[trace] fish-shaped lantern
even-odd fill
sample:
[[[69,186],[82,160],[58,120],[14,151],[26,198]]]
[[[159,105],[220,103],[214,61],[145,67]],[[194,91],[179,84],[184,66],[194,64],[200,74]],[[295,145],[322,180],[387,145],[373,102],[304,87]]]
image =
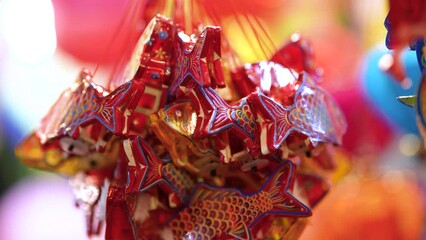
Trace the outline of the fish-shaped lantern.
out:
[[[289,193],[293,184],[295,170],[293,164],[289,161],[284,161],[276,170],[257,192],[250,194],[245,194],[236,189],[222,188],[215,188],[204,184],[198,185],[194,191],[193,195],[187,207],[180,211],[176,217],[168,223],[168,227],[172,231],[174,239],[181,239],[185,238],[194,239],[216,239],[222,237],[251,238],[251,228],[266,215],[276,215],[302,217],[307,217],[311,215],[310,209]]]

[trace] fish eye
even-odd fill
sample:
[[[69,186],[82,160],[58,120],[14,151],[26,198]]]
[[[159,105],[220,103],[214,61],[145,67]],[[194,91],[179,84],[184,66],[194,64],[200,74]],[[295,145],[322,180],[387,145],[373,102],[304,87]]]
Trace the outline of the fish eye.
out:
[[[62,150],[70,154],[76,155],[79,156],[84,156],[88,154],[89,152],[89,145],[82,141],[77,139],[77,140],[74,139],[69,137],[65,137],[60,139],[59,143]]]
[[[97,161],[94,159],[90,159],[89,163],[90,167],[95,168],[93,167],[97,167]]]

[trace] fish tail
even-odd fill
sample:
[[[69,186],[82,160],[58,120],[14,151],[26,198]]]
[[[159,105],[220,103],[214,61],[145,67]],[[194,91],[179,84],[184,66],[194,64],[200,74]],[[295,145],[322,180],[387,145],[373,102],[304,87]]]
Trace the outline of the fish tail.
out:
[[[144,158],[146,161],[146,176],[140,185],[139,191],[144,191],[161,182],[166,184],[161,185],[162,189],[169,194],[169,203],[171,207],[181,206],[188,198],[189,192],[193,188],[194,184],[190,178],[185,172],[173,167],[174,165],[169,161],[164,161],[159,158],[154,151],[146,142],[139,138],[139,143],[142,150],[142,154],[144,154]]]
[[[142,138],[138,138],[140,147],[143,152],[141,154],[145,155],[142,157],[146,160],[146,164],[147,168],[145,181],[140,185],[140,191],[143,191],[149,188],[164,178],[161,169],[162,167],[165,163],[159,159],[159,158],[153,150]]]
[[[126,192],[129,193],[143,192],[147,190],[155,185],[161,181],[162,177],[161,173],[159,169],[162,163],[155,154],[149,146],[145,143],[143,139],[139,137],[135,137],[123,141],[123,149],[127,160],[128,172],[128,182],[126,188]]]
[[[222,131],[229,128],[232,121],[229,117],[228,114],[230,107],[223,98],[219,95],[211,88],[196,88],[194,93],[192,97],[194,102],[197,103],[195,106],[196,111],[199,116],[197,120],[197,129],[199,130],[194,132],[194,138],[203,138]],[[200,114],[200,112],[207,112],[210,111],[214,111],[216,114],[205,116]],[[206,101],[210,104],[205,104]]]
[[[254,109],[256,109],[255,113],[257,120],[260,124],[260,134],[261,150],[262,154],[266,155],[272,152],[276,152],[287,138],[289,135],[293,127],[291,122],[288,119],[289,109],[285,108],[274,100],[260,93],[253,93],[249,95],[247,100],[250,106]]]
[[[291,188],[293,184],[294,180],[294,164],[288,160],[281,164],[278,168],[270,178],[269,178],[261,189],[261,191],[269,193],[269,196],[272,201],[273,208],[268,212],[271,214],[277,214],[281,215],[290,216],[306,217],[311,215],[311,210],[305,205],[289,193],[289,188]]]
[[[177,167],[173,164],[172,163],[168,163],[162,168],[162,172],[164,177],[166,181],[170,183],[171,187],[175,190],[176,194],[181,201],[187,201],[191,192],[195,185],[194,181],[192,179],[188,173],[184,170]]]
[[[105,106],[99,111],[98,116],[98,118],[100,118],[102,123],[111,131],[113,131],[115,130],[114,117],[114,108],[109,106]]]
[[[206,70],[203,75],[203,86],[210,86],[214,88],[218,87],[223,88],[226,86],[223,70],[221,62],[221,44],[217,44],[221,42],[221,29],[217,27],[209,27],[205,29],[205,38],[204,42],[211,42],[216,44],[210,44],[208,48],[204,49],[203,53],[207,54],[208,63],[201,63],[201,67]]]
[[[129,131],[129,116],[132,114],[144,92],[144,84],[132,81],[131,81],[122,85],[105,97],[102,106],[98,112],[97,117],[109,130],[115,134],[122,135],[126,135]]]

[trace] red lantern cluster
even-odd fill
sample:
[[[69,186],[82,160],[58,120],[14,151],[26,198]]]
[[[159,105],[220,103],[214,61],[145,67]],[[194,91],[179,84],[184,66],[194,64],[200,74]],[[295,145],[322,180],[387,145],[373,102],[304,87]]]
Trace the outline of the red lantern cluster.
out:
[[[95,84],[89,71],[83,70],[73,85],[63,93],[43,120],[41,126],[17,148],[17,154],[27,165],[72,176],[71,181],[77,197],[77,203],[88,212],[88,235],[96,234],[105,221],[107,239],[181,239],[185,237],[197,239],[257,238],[296,237],[306,224],[301,218],[311,216],[311,210],[329,189],[327,173],[333,169],[333,146],[340,144],[347,125],[342,113],[332,97],[316,84],[320,76],[312,60],[309,45],[304,39],[295,38],[269,60],[228,68],[222,66],[221,27],[208,26],[188,37],[174,21],[157,15],[147,26],[138,43],[123,78],[113,83],[118,87],[111,91]]]

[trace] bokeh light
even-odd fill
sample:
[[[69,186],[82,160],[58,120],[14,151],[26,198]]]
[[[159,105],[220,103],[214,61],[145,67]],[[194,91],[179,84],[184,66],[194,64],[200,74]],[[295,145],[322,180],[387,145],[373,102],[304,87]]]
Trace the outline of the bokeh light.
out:
[[[35,64],[50,60],[55,52],[56,46],[55,22],[54,15],[53,6],[50,0],[4,0],[0,6],[0,29],[2,29],[7,49],[10,51],[10,55],[18,61],[30,64]]]

